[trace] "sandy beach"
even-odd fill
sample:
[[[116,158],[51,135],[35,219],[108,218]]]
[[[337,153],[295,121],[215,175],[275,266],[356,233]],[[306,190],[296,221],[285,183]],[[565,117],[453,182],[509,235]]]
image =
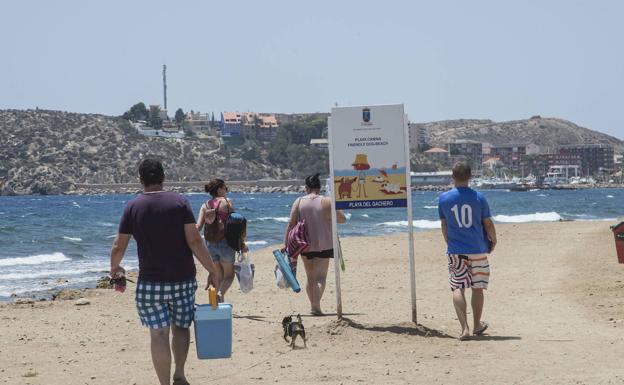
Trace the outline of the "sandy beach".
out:
[[[273,277],[274,260],[268,248],[251,254],[256,267],[255,289],[247,295],[240,292],[235,281],[227,300],[234,305],[233,357],[228,360],[198,361],[192,341],[186,373],[191,384],[406,384],[624,384],[624,296],[624,265],[618,265],[609,222],[557,222],[498,226],[499,247],[490,258],[492,269],[490,288],[486,294],[484,317],[491,325],[486,336],[461,343],[457,338],[459,330],[449,292],[443,242],[439,230],[415,234],[417,277],[418,327],[410,322],[410,300],[406,235],[343,239],[347,268],[342,278],[344,320],[337,321],[335,315],[311,318],[305,293],[296,294],[276,288]],[[0,304],[0,384],[125,384],[149,385],[157,383],[150,357],[148,331],[140,326],[134,306],[134,285],[129,283],[129,290],[122,295],[111,290],[89,290],[84,293],[91,304],[77,307],[74,300],[41,301],[31,305]],[[301,312],[308,336],[308,348],[292,350],[282,338],[281,317]],[[325,312],[335,313],[334,271],[331,263],[328,288],[322,302]],[[207,295],[200,289],[197,303],[207,303]],[[299,269],[299,281],[305,285],[304,270]],[[206,280],[203,271],[199,275],[200,284]]]

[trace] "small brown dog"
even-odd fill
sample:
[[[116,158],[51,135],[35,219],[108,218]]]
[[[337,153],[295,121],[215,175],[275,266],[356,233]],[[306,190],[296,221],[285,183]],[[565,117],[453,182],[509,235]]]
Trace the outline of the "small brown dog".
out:
[[[339,197],[340,199],[344,199],[346,198],[351,199],[352,189],[352,184],[357,181],[358,177],[355,177],[351,179],[343,177],[339,179],[334,181],[334,183],[338,183],[338,189]]]
[[[291,348],[294,348],[296,339],[299,335],[303,340],[304,344],[304,348],[307,348],[307,340],[304,327],[302,321],[301,317],[298,313],[297,317],[297,321],[293,321],[293,317],[291,316],[284,317],[282,323],[284,333],[283,337],[285,341],[289,342],[287,337],[291,337],[290,344]]]

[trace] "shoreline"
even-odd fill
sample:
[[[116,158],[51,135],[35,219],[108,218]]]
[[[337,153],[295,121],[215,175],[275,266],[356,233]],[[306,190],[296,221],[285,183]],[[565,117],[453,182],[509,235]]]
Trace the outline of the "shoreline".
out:
[[[13,304],[17,302],[29,303],[44,302],[52,302],[67,299],[75,299],[79,298],[79,293],[85,294],[92,290],[108,289],[108,276],[105,271],[102,271],[102,275],[91,283],[84,283],[85,286],[77,285],[70,285],[64,288],[52,288],[40,291],[28,292],[18,294],[14,294],[4,299],[0,298],[0,305],[5,304]],[[581,220],[561,219],[557,221],[542,221],[511,223],[496,223],[497,229],[506,229],[510,227],[529,227],[537,225],[564,223],[592,223],[596,224],[601,223],[624,221],[624,217],[619,218],[608,218],[588,220]],[[352,236],[340,238],[346,240],[376,240],[381,241],[389,237],[400,237],[407,234],[407,230],[403,232],[391,234],[382,234],[374,236],[366,235]],[[438,235],[440,229],[417,229],[414,233],[421,236],[420,238],[434,237]],[[250,253],[255,254],[274,249],[280,245],[274,244],[265,246]],[[135,280],[138,278],[138,270],[129,270],[127,274],[128,278]],[[70,282],[67,278],[58,278],[58,281]],[[195,261],[199,272],[203,268]]]

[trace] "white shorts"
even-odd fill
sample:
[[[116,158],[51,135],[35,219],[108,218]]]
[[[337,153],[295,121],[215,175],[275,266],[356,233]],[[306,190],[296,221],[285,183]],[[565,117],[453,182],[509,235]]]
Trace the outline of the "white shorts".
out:
[[[487,289],[489,283],[490,269],[489,262],[486,254],[448,254],[449,283],[452,291],[456,289],[464,289],[468,288],[481,289]]]

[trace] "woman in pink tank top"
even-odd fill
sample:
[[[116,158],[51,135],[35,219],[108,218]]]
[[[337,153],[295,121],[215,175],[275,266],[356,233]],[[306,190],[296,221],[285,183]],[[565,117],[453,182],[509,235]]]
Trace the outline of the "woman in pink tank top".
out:
[[[306,177],[306,195],[297,199],[292,205],[289,223],[286,230],[285,240],[289,231],[300,219],[304,219],[310,244],[301,254],[307,277],[306,291],[311,305],[311,315],[322,315],[321,300],[326,284],[326,280],[330,258],[334,257],[331,218],[331,199],[320,195],[321,185],[318,174]],[[342,211],[337,210],[337,223],[344,223],[346,219]]]

